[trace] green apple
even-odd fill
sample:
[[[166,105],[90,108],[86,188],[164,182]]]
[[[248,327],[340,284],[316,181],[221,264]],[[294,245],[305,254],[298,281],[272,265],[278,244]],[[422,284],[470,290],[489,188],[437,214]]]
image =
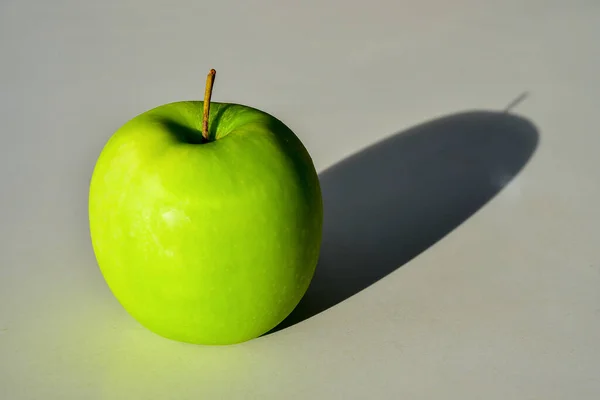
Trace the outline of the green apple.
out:
[[[211,102],[209,83],[204,101],[183,101],[163,105],[138,115],[118,129],[105,145],[94,168],[89,188],[89,219],[91,240],[99,267],[110,289],[127,312],[146,328],[166,338],[195,344],[235,344],[255,338],[272,329],[294,309],[306,291],[315,271],[321,245],[323,210],[318,176],[309,153],[295,134],[281,121],[265,112],[245,105]]]

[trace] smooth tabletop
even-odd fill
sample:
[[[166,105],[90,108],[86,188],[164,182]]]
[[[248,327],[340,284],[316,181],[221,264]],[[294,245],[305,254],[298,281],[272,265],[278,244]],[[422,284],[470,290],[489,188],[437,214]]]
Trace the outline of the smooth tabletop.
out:
[[[36,1],[0,1],[0,399],[499,399],[600,399],[600,137],[597,118],[600,92],[600,2],[596,0],[510,0],[232,1],[158,0]],[[165,340],[142,327],[125,312],[108,289],[96,265],[88,234],[87,201],[89,181],[97,156],[112,133],[131,117],[166,102],[201,98],[208,69],[218,70],[213,100],[248,104],[277,116],[296,132],[311,154],[322,179],[326,215],[322,258],[309,293],[288,321],[276,331],[240,345],[220,347],[196,346]]]

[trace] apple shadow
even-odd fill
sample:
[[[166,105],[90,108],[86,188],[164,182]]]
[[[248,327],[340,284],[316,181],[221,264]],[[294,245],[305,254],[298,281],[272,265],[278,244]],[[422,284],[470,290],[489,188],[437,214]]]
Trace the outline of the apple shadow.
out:
[[[505,112],[475,111],[451,115],[418,125],[375,144],[340,162],[320,174],[324,206],[323,238],[320,259],[312,282],[304,297],[290,315],[269,334],[291,326],[309,318],[347,299],[394,271],[437,242],[465,221],[498,193],[525,165],[534,153],[538,143],[538,131],[531,122],[521,117]]]

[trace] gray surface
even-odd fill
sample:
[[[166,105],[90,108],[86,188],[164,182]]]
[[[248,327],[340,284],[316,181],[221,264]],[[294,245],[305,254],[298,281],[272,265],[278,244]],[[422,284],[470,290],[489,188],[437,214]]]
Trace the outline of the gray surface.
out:
[[[293,2],[183,1],[4,1],[0,6],[0,399],[322,398],[327,399],[392,398],[431,399],[596,399],[600,397],[600,250],[598,245],[600,145],[596,115],[600,90],[600,4],[597,0],[549,1],[315,1]],[[327,214],[323,257],[313,286],[285,329],[241,345],[216,348],[186,345],[162,339],[139,326],[114,300],[96,267],[87,232],[87,186],[96,157],[111,133],[129,118],[161,103],[202,97],[205,73],[211,66],[218,70],[214,99],[249,104],[279,116],[303,139],[322,175]],[[524,91],[530,94],[507,115],[500,112]]]

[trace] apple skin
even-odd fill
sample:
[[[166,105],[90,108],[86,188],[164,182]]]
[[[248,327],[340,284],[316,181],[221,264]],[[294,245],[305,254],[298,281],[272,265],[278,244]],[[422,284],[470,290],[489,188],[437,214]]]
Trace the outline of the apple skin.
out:
[[[306,291],[315,271],[321,246],[323,211],[319,179],[309,153],[294,133],[280,121],[267,113],[244,105],[212,102],[209,123],[209,142],[201,143],[203,101],[181,101],[160,106],[135,117],[114,133],[101,152],[92,175],[89,192],[89,219],[91,240],[99,267],[111,291],[128,313],[149,330],[166,338],[195,344],[220,345],[240,343],[262,335],[276,326],[294,309]]]

